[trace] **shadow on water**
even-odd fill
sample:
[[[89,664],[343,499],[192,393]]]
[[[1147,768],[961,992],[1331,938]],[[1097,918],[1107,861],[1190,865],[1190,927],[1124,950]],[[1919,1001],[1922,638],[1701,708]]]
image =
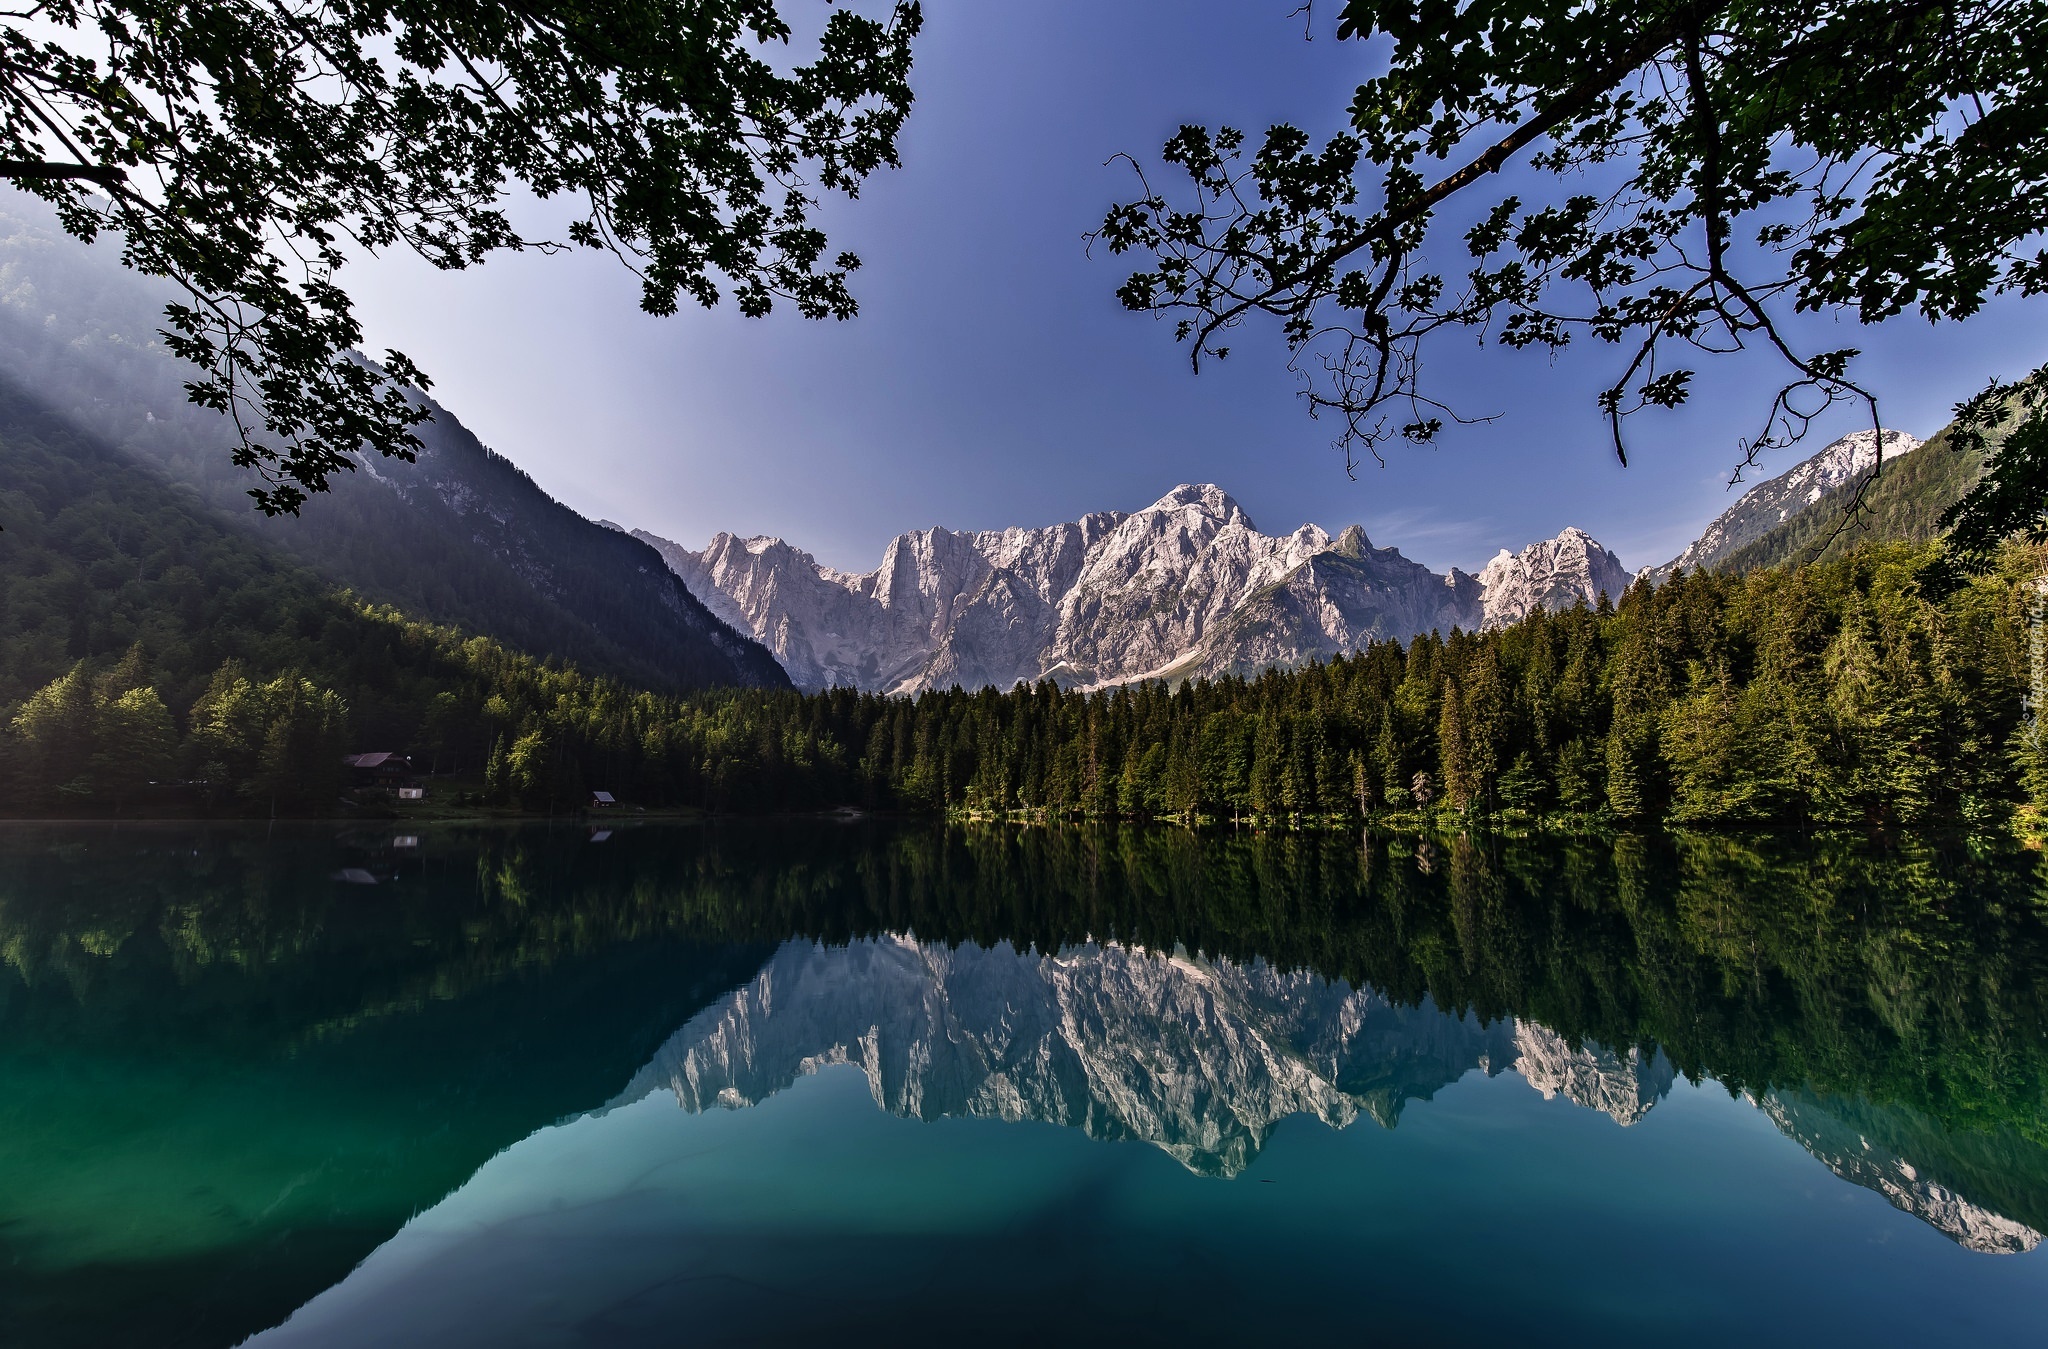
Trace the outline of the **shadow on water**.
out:
[[[2037,854],[1959,841],[1762,845],[1716,837],[1529,845],[1482,838],[1199,837],[1167,830],[1016,830],[796,821],[620,829],[439,828],[414,836],[314,829],[11,827],[0,829],[0,1287],[13,1343],[227,1344],[283,1319],[506,1147],[557,1121],[665,1088],[693,1108],[758,1102],[833,1056],[864,1062],[883,1108],[925,1118],[969,1114],[1053,1120],[1101,1138],[1140,1138],[1208,1175],[1238,1175],[1288,1115],[1384,1123],[1467,1072],[1516,1069],[1537,1086],[1633,1122],[1683,1077],[1752,1095],[1777,1127],[1830,1168],[1976,1250],[2028,1250],[2048,1224],[2048,913]],[[1257,1041],[1277,1067],[1248,1072],[1217,1047]],[[748,1003],[770,979],[782,993],[772,1018]],[[1173,1097],[1161,1083],[1210,1082],[1200,1099]]]

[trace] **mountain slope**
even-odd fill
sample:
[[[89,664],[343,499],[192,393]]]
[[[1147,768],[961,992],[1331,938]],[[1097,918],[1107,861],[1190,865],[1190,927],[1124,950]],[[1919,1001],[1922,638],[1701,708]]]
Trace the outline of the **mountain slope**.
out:
[[[535,656],[552,657],[657,690],[728,685],[787,686],[781,670],[756,642],[713,617],[647,546],[588,520],[546,495],[526,474],[486,448],[443,407],[420,432],[425,447],[415,464],[380,459],[342,476],[295,519],[265,520],[248,507],[246,475],[227,461],[232,437],[223,419],[189,404],[181,387],[190,372],[166,352],[157,336],[166,289],[120,268],[107,247],[84,248],[58,234],[18,197],[0,198],[0,362],[21,397],[37,402],[86,435],[188,487],[228,525],[285,551],[329,581],[424,619],[487,635]]]
[[[1758,563],[1736,564],[1734,556],[1769,537],[1783,539],[1795,518],[1811,521],[1836,519],[1857,481],[1882,459],[1887,463],[1907,459],[1923,442],[1903,432],[1864,430],[1836,440],[1790,470],[1750,489],[1675,559],[1641,573],[1654,584],[1660,584],[1678,569],[1747,570]],[[1879,484],[1897,473],[1896,467],[1879,476]],[[1780,545],[1765,545],[1763,553],[1775,553]],[[1837,508],[1831,512],[1824,507],[1831,500]]]
[[[1484,576],[1435,573],[1390,548],[1375,548],[1355,525],[1335,540],[1313,523],[1286,535],[1262,535],[1234,499],[1213,484],[1184,484],[1135,513],[1101,512],[1050,528],[976,532],[933,529],[899,535],[872,573],[837,572],[780,539],[716,535],[702,552],[639,531],[715,612],[768,645],[802,688],[842,686],[904,694],[956,685],[972,688],[1050,679],[1066,687],[1094,688],[1147,679],[1246,674],[1352,652],[1368,641],[1513,622],[1532,610],[1619,595],[1629,577],[1614,556],[1579,529],[1496,559]]]
[[[1714,569],[1737,573],[1761,568],[1838,556],[1862,541],[1928,542],[1941,534],[1939,519],[1946,509],[1969,491],[1983,471],[1983,456],[1953,449],[1946,428],[1917,451],[1889,464],[1856,504],[1854,482],[1837,485],[1771,529],[1721,558]]]
[[[139,645],[143,665],[132,677],[153,687],[175,716],[194,705],[224,662],[238,661],[259,681],[289,668],[344,693],[352,725],[366,745],[411,746],[439,695],[469,691],[474,675],[429,642],[401,640],[400,624],[370,615],[289,555],[225,523],[190,489],[173,484],[36,406],[0,380],[0,655],[0,800],[11,783],[7,722],[23,699],[83,661],[96,673],[124,664],[124,653]],[[478,723],[467,736],[445,716],[440,735],[472,771],[479,766],[492,728]],[[64,764],[66,775],[85,775],[91,763]]]
[[[1485,615],[1478,580],[1457,569],[1442,577],[1391,548],[1375,549],[1359,527],[1353,525],[1322,551],[1291,570],[1282,580],[1251,595],[1214,629],[1180,673],[1213,677],[1228,674],[1253,676],[1266,669],[1354,652],[1365,640],[1406,639],[1420,632],[1477,627]]]

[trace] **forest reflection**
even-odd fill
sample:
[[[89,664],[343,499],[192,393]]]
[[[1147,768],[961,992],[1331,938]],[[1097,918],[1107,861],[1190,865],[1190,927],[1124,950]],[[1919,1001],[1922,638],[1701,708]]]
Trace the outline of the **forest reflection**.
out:
[[[446,829],[416,837],[363,833],[16,828],[0,836],[0,947],[15,1016],[59,993],[74,1033],[182,1033],[181,1013],[205,1007],[205,1034],[282,1041],[343,1034],[362,1019],[396,1014],[580,952],[655,937],[756,945],[803,937],[831,945],[885,934],[1046,952],[1093,941],[1270,965],[1376,990],[1395,1003],[1538,1021],[1569,1040],[1664,1051],[1687,1078],[1714,1077],[1738,1091],[1801,1086],[1906,1103],[1947,1125],[2011,1126],[2040,1138],[2048,1076],[2048,902],[2038,853],[1962,840],[1822,838],[1775,845],[1714,836],[1532,843],[1477,836],[1198,835],[1172,829],[949,828],[793,820],[761,824],[620,829]],[[260,1025],[213,1014],[220,1005],[264,998],[272,1009]]]
[[[2048,918],[2039,854],[1977,840],[1824,838],[1776,845],[1718,836],[1527,841],[1484,836],[1258,835],[1127,828],[984,828],[792,819],[640,828],[443,827],[416,836],[359,830],[20,825],[0,832],[0,1063],[11,1101],[0,1135],[0,1239],[16,1298],[74,1311],[87,1284],[107,1307],[172,1275],[185,1291],[218,1285],[243,1331],[276,1320],[506,1145],[559,1119],[661,1089],[694,1108],[757,1102],[820,1058],[856,1058],[871,1026],[877,1102],[900,1113],[1049,1118],[1106,1138],[1142,1138],[1206,1174],[1237,1175],[1285,1114],[1383,1123],[1467,1071],[1517,1069],[1534,1085],[1633,1123],[1683,1077],[1744,1094],[1829,1168],[1979,1251],[2030,1250],[2048,1221]],[[1081,1026],[1037,1080],[1006,1058],[1034,1015]],[[732,1071],[735,1010],[769,977],[783,990],[775,1024],[751,1018],[750,1076]],[[136,1172],[119,1213],[80,1210],[91,1177]],[[928,1013],[940,998],[964,1058],[934,1066]],[[1278,1069],[1246,1073],[1214,1047],[1253,1041]],[[1110,1109],[1088,1084],[1111,1072],[1143,1110]],[[1167,1079],[1203,1081],[1204,1097],[1142,1097]],[[155,1111],[180,1120],[176,1152],[153,1124]],[[274,1305],[245,1305],[251,1282],[275,1288]]]

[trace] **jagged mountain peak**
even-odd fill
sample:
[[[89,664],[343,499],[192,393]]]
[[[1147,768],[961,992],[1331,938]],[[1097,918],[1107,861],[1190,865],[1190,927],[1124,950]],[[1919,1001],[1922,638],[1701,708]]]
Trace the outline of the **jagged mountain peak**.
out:
[[[716,535],[700,553],[641,533],[721,618],[740,624],[770,647],[802,688],[844,685],[891,693],[1051,680],[1089,689],[1140,680],[1261,671],[1354,652],[1367,641],[1515,621],[1537,607],[1563,608],[1626,588],[1628,573],[1591,535],[1576,526],[1516,554],[1505,550],[1479,575],[1434,572],[1390,547],[1376,547],[1357,524],[1335,537],[1314,522],[1282,535],[1260,534],[1239,503],[1215,483],[1184,483],[1135,513],[1096,512],[1057,526],[972,532],[933,528],[898,535],[872,573],[837,572],[780,540]]]
[[[1538,608],[1554,610],[1569,608],[1581,599],[1594,603],[1602,592],[1617,599],[1630,583],[1630,574],[1615,555],[1584,530],[1573,525],[1552,538],[1534,543],[1514,554],[1503,548],[1476,577],[1483,591],[1483,625],[1490,627],[1514,623]]]
[[[1216,519],[1226,525],[1235,523],[1247,530],[1255,530],[1254,524],[1238,502],[1219,486],[1207,483],[1185,483],[1177,486],[1138,514],[1173,513],[1191,508]]]
[[[1327,551],[1344,556],[1356,558],[1365,556],[1373,550],[1373,545],[1361,526],[1354,524],[1345,528],[1331,544]]]

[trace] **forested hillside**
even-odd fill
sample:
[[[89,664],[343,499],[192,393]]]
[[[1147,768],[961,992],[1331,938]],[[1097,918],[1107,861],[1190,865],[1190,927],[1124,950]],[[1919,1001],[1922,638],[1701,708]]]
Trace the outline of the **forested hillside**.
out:
[[[1941,536],[1940,516],[1974,486],[1983,469],[1983,455],[1956,450],[1945,428],[1919,449],[1885,465],[1879,477],[1864,488],[1860,506],[1855,497],[1860,483],[1853,481],[1836,486],[1757,539],[1734,551],[1715,565],[1715,570],[1737,574],[1758,568],[1840,557],[1856,546],[1874,541],[1923,543]]]
[[[530,666],[489,643],[403,621],[333,591],[308,569],[219,522],[195,493],[140,472],[52,416],[0,393],[0,719],[0,793],[17,809],[88,813],[148,808],[150,781],[199,773],[216,761],[211,805],[233,810],[257,781],[288,809],[325,810],[334,805],[340,756],[366,742],[410,744],[441,734],[464,672],[491,659]]]
[[[484,446],[444,407],[419,431],[425,447],[416,464],[382,459],[336,477],[332,492],[315,496],[297,517],[269,521],[251,509],[246,473],[231,466],[224,449],[234,437],[221,417],[191,405],[182,386],[193,370],[170,356],[156,335],[167,290],[122,269],[111,254],[55,236],[32,202],[0,194],[0,369],[12,403],[39,405],[102,446],[104,475],[133,475],[137,464],[191,490],[190,505],[209,508],[236,531],[296,559],[328,583],[425,620],[492,637],[515,649],[667,691],[731,684],[784,687],[788,680],[767,650],[712,616],[647,545],[584,518],[547,495],[524,472]]]

